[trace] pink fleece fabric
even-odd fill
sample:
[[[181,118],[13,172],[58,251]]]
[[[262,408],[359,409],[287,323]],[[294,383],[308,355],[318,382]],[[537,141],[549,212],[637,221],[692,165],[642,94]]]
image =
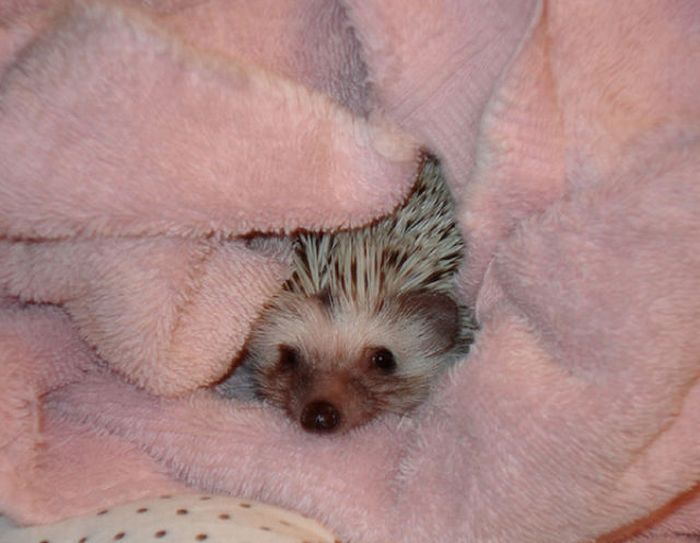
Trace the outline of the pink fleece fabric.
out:
[[[700,537],[700,386],[700,35],[700,5],[690,0],[636,3],[577,0],[483,2],[479,0],[296,2],[19,2],[0,5],[0,290],[7,297],[0,313],[0,418],[0,508],[22,522],[45,522],[125,501],[191,487],[267,500],[315,516],[348,541],[678,542]],[[393,208],[409,188],[421,146],[440,155],[452,186],[469,251],[460,279],[464,301],[475,305],[482,329],[468,358],[451,370],[431,399],[410,418],[385,417],[345,436],[319,437],[305,434],[272,408],[222,400],[202,387],[220,378],[237,354],[260,305],[286,277],[284,244],[247,244],[245,234],[360,224]]]

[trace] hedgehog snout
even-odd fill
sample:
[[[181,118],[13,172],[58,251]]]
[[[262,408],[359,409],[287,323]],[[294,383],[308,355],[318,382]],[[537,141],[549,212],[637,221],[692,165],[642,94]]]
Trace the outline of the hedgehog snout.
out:
[[[309,402],[302,410],[300,420],[302,427],[306,430],[312,432],[317,432],[328,433],[336,431],[340,426],[342,418],[340,410],[330,402],[322,400]]]

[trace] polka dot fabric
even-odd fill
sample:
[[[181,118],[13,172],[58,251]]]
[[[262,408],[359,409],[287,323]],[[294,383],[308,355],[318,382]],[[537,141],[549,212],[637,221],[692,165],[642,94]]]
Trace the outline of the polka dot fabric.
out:
[[[147,543],[198,543],[340,543],[334,536],[315,521],[289,511],[252,501],[222,496],[196,495],[178,495],[138,501],[49,525],[20,528],[6,525],[0,533],[0,543]]]

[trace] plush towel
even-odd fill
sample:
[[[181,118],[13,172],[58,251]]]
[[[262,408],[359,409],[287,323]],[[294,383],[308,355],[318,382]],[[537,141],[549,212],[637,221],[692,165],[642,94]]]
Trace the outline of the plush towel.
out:
[[[0,507],[22,522],[44,522],[186,486],[266,500],[310,514],[350,541],[684,541],[699,535],[697,483],[700,478],[700,333],[700,6],[691,0],[627,3],[575,0],[515,2],[242,2],[14,2],[0,6],[0,287],[7,298],[1,313]],[[459,220],[470,249],[460,278],[463,301],[476,307],[481,330],[471,354],[450,372],[427,403],[408,418],[385,417],[346,436],[307,435],[272,408],[221,400],[205,388],[228,371],[260,306],[286,277],[284,241],[246,242],[250,234],[358,225],[391,210],[408,191],[422,147],[439,155],[459,205]]]

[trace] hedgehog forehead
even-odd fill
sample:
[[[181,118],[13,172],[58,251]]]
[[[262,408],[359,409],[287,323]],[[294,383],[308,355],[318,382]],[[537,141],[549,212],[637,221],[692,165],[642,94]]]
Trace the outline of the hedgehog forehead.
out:
[[[266,313],[253,339],[254,348],[270,350],[269,357],[274,357],[279,345],[289,345],[298,350],[303,358],[312,365],[321,365],[328,369],[336,366],[341,367],[352,363],[363,355],[367,348],[374,345],[383,345],[382,341],[386,336],[375,316],[355,306],[332,307],[315,296],[285,295]]]
[[[347,299],[334,298],[330,304],[316,296],[306,296],[286,292],[280,296],[274,305],[266,312],[251,341],[251,346],[258,355],[258,364],[274,364],[277,360],[280,345],[287,345],[297,349],[304,360],[313,367],[324,370],[346,369],[366,359],[369,349],[383,347],[392,351],[399,358],[399,372],[405,375],[421,375],[432,372],[430,353],[424,352],[429,332],[422,321],[400,312],[389,302],[379,309],[371,309]]]

